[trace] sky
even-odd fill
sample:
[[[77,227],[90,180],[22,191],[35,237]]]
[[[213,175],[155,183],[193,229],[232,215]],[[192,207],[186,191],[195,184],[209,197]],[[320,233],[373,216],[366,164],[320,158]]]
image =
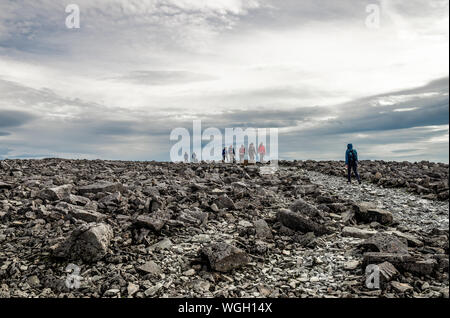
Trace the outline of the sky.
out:
[[[171,131],[179,126],[192,130],[194,120],[202,120],[202,128],[278,128],[279,159],[343,160],[347,143],[354,143],[361,160],[432,161],[449,163],[449,1],[441,0],[105,0],[1,0],[0,5],[0,159],[57,157],[70,158],[166,161],[175,142],[170,140]],[[80,11],[80,28],[67,28],[66,19],[74,12],[65,10],[68,4],[76,4]]]

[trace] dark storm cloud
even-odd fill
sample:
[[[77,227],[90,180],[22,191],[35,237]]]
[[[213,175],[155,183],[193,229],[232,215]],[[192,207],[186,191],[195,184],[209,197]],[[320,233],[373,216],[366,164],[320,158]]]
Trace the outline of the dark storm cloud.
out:
[[[431,81],[427,84],[423,86],[402,90],[377,95],[368,97],[372,99],[378,97],[395,96],[412,95],[416,94],[433,93],[438,93],[443,94],[448,93],[449,89],[449,77],[445,77],[437,79]]]
[[[334,112],[330,110],[330,114],[336,117],[321,123],[321,125],[307,131],[307,134],[315,135],[351,133],[389,130],[438,125],[447,125],[449,122],[449,115],[448,78],[444,78],[433,81],[428,84],[421,87],[374,96],[350,102],[335,108]],[[389,101],[389,105],[383,105],[382,100]],[[401,98],[398,102],[396,98]]]
[[[403,112],[395,111],[390,106],[388,110],[380,107],[371,108],[370,107],[363,112],[359,112],[356,116],[352,113],[350,108],[348,113],[343,112],[339,118],[327,121],[320,126],[309,131],[310,134],[327,134],[350,133],[390,130],[437,125],[443,125],[448,124],[449,109],[448,106],[448,98],[441,98],[437,101],[436,98],[425,100],[423,106],[417,109]]]
[[[21,111],[4,110],[0,109],[0,128],[10,128],[17,127],[23,125],[31,120],[35,118],[35,116],[29,113]]]

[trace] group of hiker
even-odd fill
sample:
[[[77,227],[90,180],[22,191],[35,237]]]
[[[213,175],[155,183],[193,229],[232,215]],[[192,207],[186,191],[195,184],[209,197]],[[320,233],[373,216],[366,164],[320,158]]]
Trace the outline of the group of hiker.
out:
[[[263,163],[264,161],[264,157],[266,154],[266,149],[263,143],[260,143],[257,151],[254,144],[255,143],[250,143],[248,150],[248,158],[249,162],[256,162],[256,155],[258,154],[260,162]],[[236,163],[236,155],[235,150],[231,144],[228,148],[224,147],[222,151],[222,162]],[[246,146],[242,145],[239,149],[239,162],[244,164],[247,151]]]
[[[253,142],[250,144],[248,150],[248,161],[251,163],[256,161],[256,157],[258,154],[260,163],[264,163],[264,158],[266,154],[266,149],[263,143],[261,142],[257,150]],[[232,144],[228,148],[224,147],[222,150],[222,162],[236,163],[236,152]],[[242,144],[238,151],[239,157],[239,162],[243,164],[245,162],[245,158],[247,153],[247,148]],[[193,153],[191,157],[191,163],[197,163],[199,162],[197,158],[196,153]],[[184,158],[185,163],[189,163],[189,155],[185,151]]]
[[[354,149],[352,144],[348,144],[347,149],[345,153],[345,163],[347,171],[347,175],[348,183],[351,184],[351,172],[353,171],[357,180],[360,185],[361,183],[361,179],[358,173],[358,155],[356,149]],[[258,154],[260,162],[263,163],[264,161],[264,157],[266,154],[266,148],[262,142],[256,151],[255,145],[251,143],[248,149],[248,158],[249,162],[256,162],[256,155]],[[224,147],[222,150],[222,162],[236,163],[236,153],[232,144],[228,148]],[[247,150],[245,146],[241,145],[239,149],[239,162],[244,163]],[[192,155],[192,163],[198,163],[197,155],[194,152]],[[189,156],[186,151],[184,156],[185,162],[189,162]]]

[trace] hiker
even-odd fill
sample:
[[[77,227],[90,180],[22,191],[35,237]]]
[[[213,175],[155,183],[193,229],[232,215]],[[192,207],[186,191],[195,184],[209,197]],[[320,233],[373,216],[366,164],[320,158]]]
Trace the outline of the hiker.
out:
[[[192,155],[192,161],[193,163],[197,163],[197,159],[195,151]]]
[[[189,156],[187,152],[185,152],[184,156],[184,160],[186,164],[187,162],[188,164]]]
[[[223,158],[222,162],[225,163],[227,159],[227,149],[225,146],[222,151],[222,158]]]
[[[244,145],[241,145],[240,149],[239,150],[240,162],[241,164],[245,162],[244,161],[246,150]]]
[[[262,142],[261,142],[259,146],[258,151],[260,158],[260,162],[263,163],[264,161],[264,157],[266,153],[266,151],[265,147]]]
[[[234,163],[235,161],[235,151],[232,145],[231,144],[228,150],[229,154],[229,157],[230,163]]]
[[[348,178],[348,183],[351,184],[351,171],[352,169],[359,183],[360,184],[361,184],[361,180],[357,170],[358,158],[357,152],[355,148],[354,150],[352,144],[348,144],[345,156],[345,161],[347,170]]]
[[[252,161],[252,164],[255,160],[256,155],[256,151],[255,147],[253,143],[251,143],[249,147],[249,157],[251,163]]]

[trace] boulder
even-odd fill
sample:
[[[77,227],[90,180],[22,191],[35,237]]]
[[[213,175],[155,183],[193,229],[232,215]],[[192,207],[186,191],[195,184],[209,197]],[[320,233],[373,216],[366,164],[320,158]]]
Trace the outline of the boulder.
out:
[[[84,206],[88,205],[93,207],[95,206],[91,200],[85,197],[71,194],[68,195],[63,197],[62,200],[63,201],[73,205]]]
[[[360,265],[360,261],[356,260],[352,260],[354,261],[349,261],[345,263],[344,264],[344,269],[347,270],[354,270]]]
[[[314,218],[323,218],[323,213],[317,209],[317,208],[303,200],[304,199],[298,199],[288,208],[293,212],[298,212],[302,215],[309,216],[307,217]]]
[[[98,202],[106,206],[111,205],[116,205],[121,203],[122,201],[122,196],[121,192],[114,192],[100,199]]]
[[[60,202],[55,207],[58,211],[62,212],[68,216],[75,219],[82,220],[89,223],[95,222],[99,222],[105,219],[107,215],[94,211],[85,210],[77,206],[64,202]]]
[[[364,241],[364,242],[360,244],[365,250],[373,252],[389,253],[402,254],[408,254],[408,247],[405,241],[403,241],[391,234],[381,233],[377,233]]]
[[[363,254],[363,262],[362,262],[364,269],[368,265],[372,264],[376,265],[384,262],[388,262],[392,264],[397,268],[401,268],[403,263],[411,262],[415,260],[411,255],[407,254],[388,253],[376,252],[368,252]]]
[[[160,210],[150,215],[141,215],[136,218],[134,222],[135,226],[147,228],[155,232],[160,232],[163,227],[170,218],[170,216],[168,212]]]
[[[401,283],[396,281],[392,281],[391,284],[392,288],[397,292],[400,293],[411,292],[413,291],[413,287],[408,284],[405,283]]]
[[[437,264],[435,269],[439,272],[448,272],[449,270],[449,259],[448,254],[437,254],[435,255],[434,256],[435,261],[436,259]]]
[[[392,214],[388,211],[376,208],[372,203],[367,202],[364,202],[354,205],[355,211],[355,217],[358,222],[366,223],[377,222],[384,225],[389,225],[393,223],[393,218]]]
[[[219,243],[213,243],[209,245],[202,248],[199,254],[208,261],[211,268],[216,271],[221,272],[228,272],[234,269],[241,267],[249,262],[249,258],[247,254],[242,250],[226,243],[221,242]]]
[[[398,231],[388,231],[384,233],[392,234],[398,237],[407,241],[408,245],[408,246],[415,247],[421,247],[424,245],[423,242],[413,235],[411,234],[405,233]]]
[[[302,214],[285,209],[280,209],[277,214],[278,220],[285,226],[296,231],[300,231],[304,233],[313,232],[317,235],[321,235],[328,234],[330,231],[325,225],[317,223],[317,222],[302,215]]]
[[[425,260],[419,260],[408,262],[407,262],[401,265],[404,270],[414,274],[423,276],[424,275],[430,275],[433,273],[434,269],[438,267],[438,262],[434,259],[427,259]]]
[[[178,220],[182,222],[187,224],[191,224],[197,226],[204,225],[207,223],[208,217],[208,213],[196,210],[186,210],[182,212],[181,212],[177,219]]]
[[[52,248],[53,250],[53,256],[74,260],[80,259],[86,262],[94,262],[103,258],[107,253],[110,242],[113,237],[113,231],[110,225],[102,223],[92,223],[88,224],[84,224],[72,232],[69,237],[64,240],[63,242]]]
[[[135,293],[139,291],[140,286],[136,284],[130,282],[127,287],[127,292],[130,297],[134,295]]]
[[[266,221],[262,219],[257,219],[259,220],[254,221],[253,226],[254,224],[256,235],[257,237],[262,240],[272,239],[273,237],[272,232]]]
[[[309,232],[300,236],[298,233],[294,234],[293,240],[303,247],[312,248],[313,248],[317,245],[316,241],[316,237],[314,233],[313,232]]]
[[[388,262],[385,262],[378,264],[380,284],[383,288],[387,287],[387,284],[394,279],[399,276],[399,272],[395,267],[395,266]]]
[[[62,200],[65,196],[69,196],[72,189],[72,185],[63,185],[56,187],[43,189],[39,194],[39,198],[44,199],[50,201]]]
[[[232,210],[236,209],[234,202],[225,194],[224,194],[217,198],[215,202],[216,206],[222,209],[227,209]]]
[[[377,222],[384,225],[389,225],[393,223],[393,217],[391,212],[385,210],[379,209],[369,209],[367,212],[367,222]]]
[[[150,260],[145,263],[144,264],[137,267],[137,270],[145,274],[146,274],[155,275],[153,276],[159,275],[162,271],[160,267],[155,262]]]

